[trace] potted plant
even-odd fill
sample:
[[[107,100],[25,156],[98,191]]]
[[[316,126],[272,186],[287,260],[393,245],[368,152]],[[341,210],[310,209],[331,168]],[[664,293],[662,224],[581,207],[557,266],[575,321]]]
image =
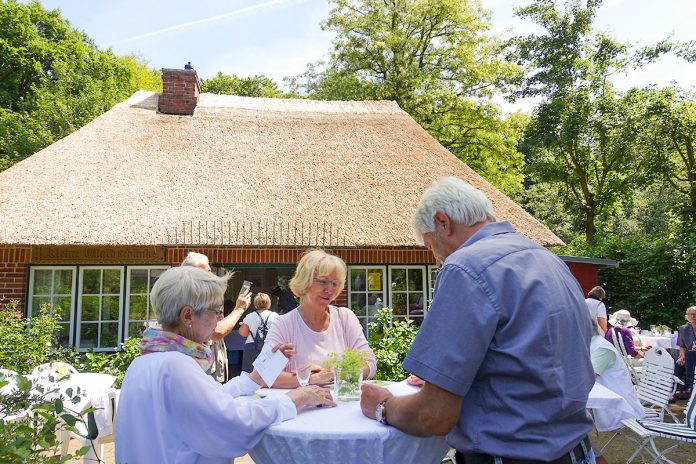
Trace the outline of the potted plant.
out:
[[[325,366],[334,370],[334,393],[338,400],[345,401],[354,401],[360,399],[360,386],[362,382],[363,371],[368,362],[368,355],[365,351],[349,349],[346,349],[340,356],[335,353],[329,353]]]

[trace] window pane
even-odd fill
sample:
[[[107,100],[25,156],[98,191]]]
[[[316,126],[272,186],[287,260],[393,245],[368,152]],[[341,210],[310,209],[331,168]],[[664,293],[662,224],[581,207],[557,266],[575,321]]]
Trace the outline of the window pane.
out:
[[[409,309],[409,315],[414,316],[414,315],[418,316],[422,316],[424,313],[423,308],[424,302],[424,298],[423,293],[408,293]]]
[[[373,292],[368,295],[368,299],[367,312],[369,316],[374,316],[377,314],[378,310],[384,307],[382,295],[384,295],[380,292]]]
[[[406,295],[401,293],[396,293],[392,295],[392,306],[394,315],[406,315],[407,302]]]
[[[148,293],[147,285],[148,269],[132,269],[130,272],[130,294],[139,293]]]
[[[36,270],[34,273],[34,282],[33,295],[46,295],[51,293],[51,288],[52,270]]]
[[[98,269],[86,269],[83,271],[82,294],[99,294],[101,285],[100,286],[101,271]]]
[[[54,304],[53,313],[60,315],[62,321],[69,322],[72,305],[72,298],[68,296],[69,297],[57,297]]]
[[[99,302],[100,298],[97,296],[84,296],[82,299],[82,312],[81,317],[82,321],[94,321],[98,320],[99,310]]]
[[[365,290],[366,281],[365,270],[363,269],[351,269],[351,274],[352,290]]]
[[[130,320],[147,320],[147,315],[146,311],[147,309],[147,297],[143,295],[134,295],[130,297],[130,305],[129,316],[128,316]]]
[[[116,347],[117,343],[118,335],[118,323],[101,323],[101,334],[100,347],[104,348],[111,347]]]
[[[65,324],[61,323],[60,325],[60,329],[57,333],[56,335],[57,343],[60,345],[65,346],[69,345],[69,323]]]
[[[366,306],[362,303],[367,299],[363,293],[351,293],[351,308],[357,316],[364,316],[366,313]]]
[[[142,334],[144,330],[144,323],[142,322],[132,322],[128,324],[128,328],[129,326],[128,337],[138,337],[138,338],[142,337]]]
[[[119,320],[119,304],[120,296],[104,296],[102,299],[102,307],[101,320]]]
[[[368,272],[368,291],[383,291],[383,282],[384,278],[383,273],[381,269],[369,269]]]
[[[83,323],[81,326],[80,335],[80,348],[93,348],[97,347],[97,324],[93,323],[87,324]]]
[[[151,291],[152,287],[158,279],[166,270],[167,269],[154,269],[150,271],[150,289]]]
[[[410,291],[418,291],[424,289],[423,280],[423,274],[421,269],[408,269],[408,287]]]
[[[72,286],[73,270],[56,270],[55,273],[55,286],[54,290],[56,294],[72,294]]]
[[[42,305],[46,305],[50,304],[50,297],[33,297],[32,302],[32,314],[35,315],[39,313],[41,306]]]
[[[392,281],[391,285],[393,291],[402,291],[406,289],[406,269],[396,269],[392,271]]]
[[[120,281],[121,271],[117,269],[105,269],[103,275],[104,273],[103,294],[120,294]]]

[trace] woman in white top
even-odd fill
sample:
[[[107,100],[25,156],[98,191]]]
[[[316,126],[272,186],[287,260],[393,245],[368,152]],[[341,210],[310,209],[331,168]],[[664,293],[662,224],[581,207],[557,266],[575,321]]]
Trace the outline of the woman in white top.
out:
[[[120,395],[115,436],[115,460],[119,463],[194,463],[198,464],[229,463],[232,458],[246,454],[259,440],[264,430],[272,424],[296,417],[298,410],[306,406],[334,406],[329,390],[314,386],[294,390],[285,395],[274,395],[255,401],[239,399],[241,395],[249,395],[264,385],[259,373],[243,374],[222,385],[204,372],[213,361],[212,351],[207,343],[223,313],[223,298],[229,275],[220,277],[195,267],[183,266],[169,269],[160,276],[151,292],[151,302],[162,329],[146,329],[140,346],[141,355],[132,362],[126,373]],[[292,345],[275,345],[287,355],[292,353]]]
[[[607,323],[607,313],[605,304],[603,302],[606,296],[605,290],[601,286],[597,286],[588,291],[588,296],[585,301],[591,316],[597,323],[599,327],[600,335],[604,335],[607,331],[608,328]]]
[[[239,329],[239,334],[244,337],[247,337],[244,347],[242,371],[246,372],[253,372],[253,363],[260,353],[264,343],[267,333],[273,322],[279,315],[270,310],[271,304],[271,298],[266,294],[259,291],[254,298],[254,306],[256,310],[248,314],[244,319]]]

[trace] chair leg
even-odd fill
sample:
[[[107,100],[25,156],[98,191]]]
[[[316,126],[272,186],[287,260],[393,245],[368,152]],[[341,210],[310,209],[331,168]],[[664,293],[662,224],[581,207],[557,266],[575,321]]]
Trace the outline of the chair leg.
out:
[[[104,444],[99,444],[93,441],[89,445],[89,450],[83,457],[83,464],[89,464],[102,463],[103,451]]]
[[[69,447],[70,441],[70,432],[61,428],[56,434],[57,439],[60,444],[60,454],[61,458],[67,455]]]

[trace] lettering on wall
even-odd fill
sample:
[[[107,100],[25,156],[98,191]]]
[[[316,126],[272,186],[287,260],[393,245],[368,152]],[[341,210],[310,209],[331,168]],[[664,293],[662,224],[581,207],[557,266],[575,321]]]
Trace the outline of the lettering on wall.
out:
[[[63,264],[86,263],[156,263],[165,262],[165,248],[160,246],[126,247],[64,246],[34,246],[32,250],[32,263],[59,263]]]

